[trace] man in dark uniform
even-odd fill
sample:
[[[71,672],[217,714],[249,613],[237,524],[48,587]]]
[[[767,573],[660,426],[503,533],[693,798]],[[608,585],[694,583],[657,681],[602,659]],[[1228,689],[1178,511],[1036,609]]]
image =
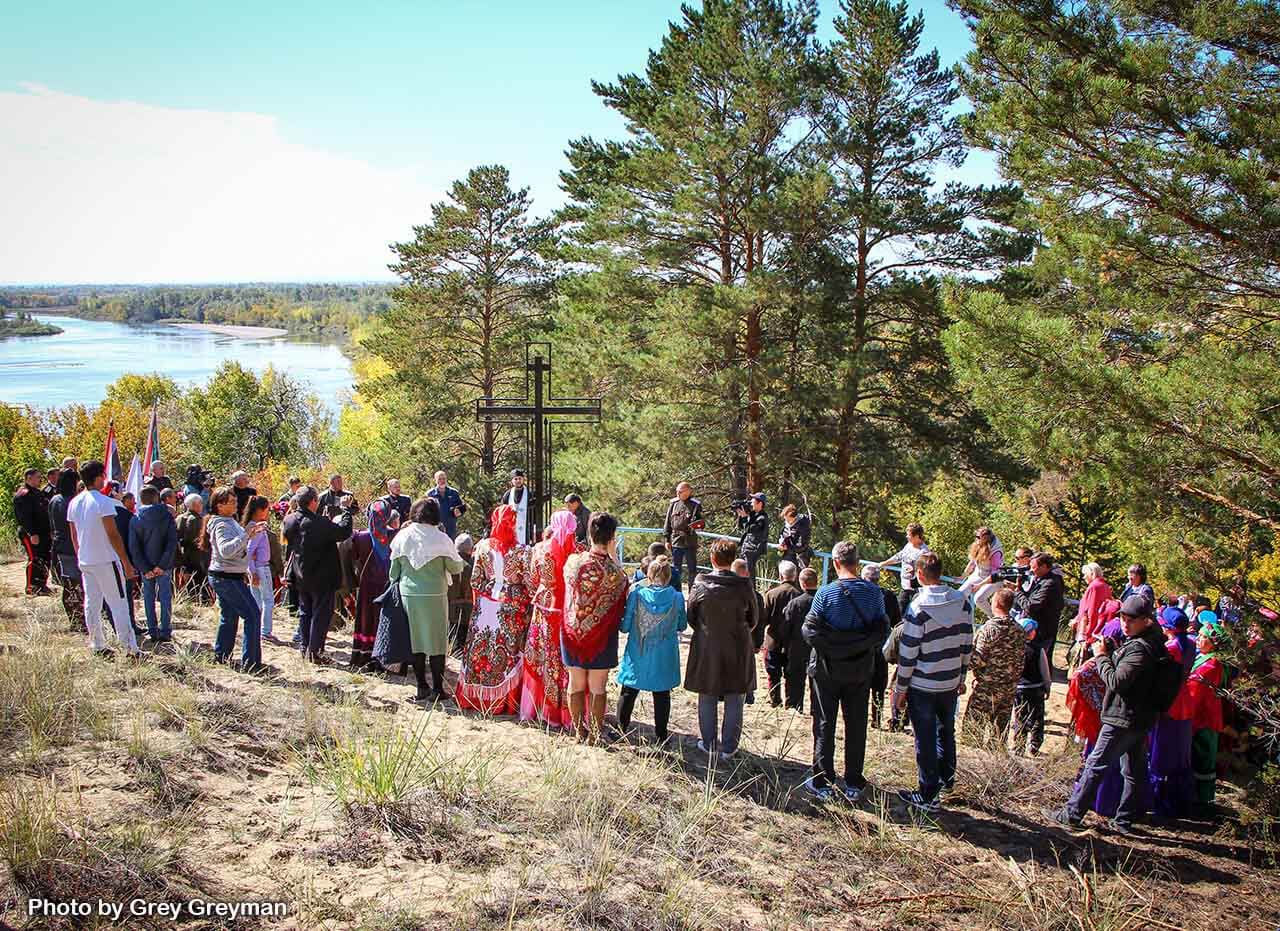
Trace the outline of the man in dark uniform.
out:
[[[51,556],[51,528],[48,509],[49,499],[41,489],[39,480],[45,475],[38,469],[28,469],[24,476],[24,481],[15,494],[13,500],[13,510],[18,529],[18,536],[27,559],[25,586],[27,595],[52,595],[48,585],[48,567]]]

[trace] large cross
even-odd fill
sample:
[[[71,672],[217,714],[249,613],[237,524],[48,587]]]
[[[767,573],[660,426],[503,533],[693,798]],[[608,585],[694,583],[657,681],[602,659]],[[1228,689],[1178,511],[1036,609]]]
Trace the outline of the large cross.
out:
[[[528,500],[529,526],[525,541],[531,544],[538,540],[542,529],[549,522],[552,478],[552,457],[551,428],[554,417],[556,423],[573,424],[599,423],[601,419],[601,398],[551,398],[551,345],[545,342],[526,343],[526,379],[524,397],[519,399],[499,398],[478,398],[476,408],[477,421],[483,423],[514,423],[526,426],[527,460],[529,464]]]

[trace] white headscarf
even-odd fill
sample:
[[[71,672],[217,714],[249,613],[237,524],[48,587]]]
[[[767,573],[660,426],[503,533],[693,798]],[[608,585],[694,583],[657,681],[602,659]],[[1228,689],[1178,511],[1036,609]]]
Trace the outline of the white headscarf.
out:
[[[443,556],[461,562],[455,543],[437,526],[414,522],[401,527],[391,542],[390,555],[392,560],[401,556],[407,558],[412,568],[416,571],[433,559]]]

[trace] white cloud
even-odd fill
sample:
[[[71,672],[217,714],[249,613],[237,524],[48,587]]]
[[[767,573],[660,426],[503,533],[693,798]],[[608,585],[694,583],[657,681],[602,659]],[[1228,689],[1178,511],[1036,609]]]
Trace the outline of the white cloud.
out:
[[[276,118],[268,115],[159,107],[130,101],[98,101],[24,83],[19,92],[0,92],[0,282],[150,282],[349,279],[387,278],[388,243],[408,238],[412,224],[427,219],[429,203],[440,198],[414,177],[286,141]]]

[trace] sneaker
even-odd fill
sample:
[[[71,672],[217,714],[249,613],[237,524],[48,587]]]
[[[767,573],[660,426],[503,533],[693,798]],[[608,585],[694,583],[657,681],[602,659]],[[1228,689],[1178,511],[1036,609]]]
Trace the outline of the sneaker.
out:
[[[832,798],[833,794],[832,789],[828,786],[819,786],[814,783],[814,777],[810,776],[802,784],[801,788],[818,802],[827,802]]]
[[[723,762],[728,762],[734,759],[736,755],[736,751],[727,753],[723,752],[719,753],[719,759]]]
[[[1073,818],[1066,807],[1055,809],[1048,809],[1043,812],[1044,816],[1050,821],[1054,823],[1068,828],[1072,830],[1084,830],[1083,818]]]
[[[707,747],[705,743],[700,739],[699,739],[696,744],[697,749],[702,752],[709,754],[711,754],[713,751]]]
[[[940,792],[950,792],[954,790],[955,786],[955,778],[948,780],[942,780],[940,787]]]
[[[903,789],[898,791],[898,797],[912,809],[926,813],[937,813],[942,808],[937,798],[927,798],[918,791]]]
[[[1135,833],[1132,823],[1111,819],[1109,823],[1109,830],[1113,833],[1123,836],[1129,836]]]
[[[847,802],[855,805],[861,802],[865,790],[865,786],[861,788],[846,784],[843,790],[843,794]]]

